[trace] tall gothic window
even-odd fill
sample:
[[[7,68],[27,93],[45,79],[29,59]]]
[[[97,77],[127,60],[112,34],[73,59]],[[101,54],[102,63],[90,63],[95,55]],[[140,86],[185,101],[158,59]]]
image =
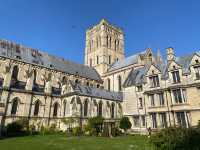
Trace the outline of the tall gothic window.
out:
[[[107,34],[106,39],[106,45],[108,49],[109,46],[109,38]]]
[[[36,75],[36,70],[34,70],[33,73],[33,84],[36,84],[36,77],[37,73]]]
[[[115,48],[114,46],[115,52],[117,49],[117,40],[115,40],[114,44]]]
[[[88,114],[88,102],[89,101],[85,100],[84,105],[84,116],[85,118]]]
[[[111,105],[111,118],[114,118],[115,105],[113,102]]]
[[[66,106],[67,104],[65,100],[63,103],[63,116],[65,116],[66,112]]]
[[[38,100],[35,104],[34,111],[34,116],[38,116],[39,113],[40,103]]]
[[[112,40],[110,36],[109,41],[109,48],[111,48]]]
[[[98,66],[99,62],[99,56],[97,56],[96,59],[97,62],[96,62]]]
[[[14,66],[13,69],[12,76],[12,80],[13,80],[17,81],[19,69],[18,70],[18,66]]]
[[[108,62],[110,65],[111,63],[111,55],[109,55]]]
[[[111,85],[110,80],[108,77],[107,82],[107,86],[109,87],[107,87],[110,92],[110,83]]]
[[[59,105],[58,103],[55,103],[53,109],[53,117],[57,117],[58,113],[58,109]]]
[[[16,115],[18,106],[19,104],[19,100],[16,98],[15,98],[12,103],[11,114],[12,115]]]
[[[102,116],[102,101],[100,101],[98,107],[98,116]]]
[[[121,91],[122,89],[121,80],[121,76],[118,76],[118,91]]]

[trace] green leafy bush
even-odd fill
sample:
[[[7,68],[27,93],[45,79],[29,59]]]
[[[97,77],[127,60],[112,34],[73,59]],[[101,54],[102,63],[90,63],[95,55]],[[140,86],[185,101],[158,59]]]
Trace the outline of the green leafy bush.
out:
[[[20,136],[28,134],[28,123],[26,119],[21,119],[23,120],[18,120],[8,124],[6,127],[6,135],[9,136]]]
[[[121,128],[119,129],[123,129],[126,133],[127,130],[131,128],[132,125],[128,117],[124,117],[122,118],[121,118],[119,127]]]
[[[151,136],[151,137],[150,141],[152,142],[156,149],[161,150],[199,150],[200,148],[200,141],[199,143],[200,135],[200,129],[198,128],[183,128],[172,127],[161,130],[160,132],[159,132]]]
[[[72,130],[72,132],[74,136],[81,136],[83,133],[81,127],[74,127]]]
[[[92,135],[96,135],[97,136],[102,132],[102,128],[104,120],[104,118],[99,116],[91,118],[88,120],[88,127],[90,130],[90,134]]]

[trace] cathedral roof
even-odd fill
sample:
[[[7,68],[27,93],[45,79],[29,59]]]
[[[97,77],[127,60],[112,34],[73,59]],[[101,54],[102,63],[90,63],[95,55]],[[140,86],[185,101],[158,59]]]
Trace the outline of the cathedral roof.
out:
[[[82,77],[91,79],[93,80],[102,81],[100,76],[95,69],[84,65],[79,64],[69,61],[67,61],[62,58],[57,57],[50,55],[47,53],[32,48],[28,48],[12,42],[3,40],[0,40],[0,56],[6,57],[14,59],[18,59],[18,60],[33,64],[35,64],[60,71],[64,72],[69,74],[78,75]]]
[[[86,85],[78,84],[80,83],[75,83],[71,81],[71,83],[75,93],[78,93],[79,95],[92,97],[97,98],[117,101],[121,101],[123,100],[123,96],[121,92],[114,92],[99,88],[94,87],[90,87]]]
[[[110,67],[108,71],[111,71],[123,68],[128,66],[134,64],[138,63],[138,58],[140,55],[144,55],[146,52],[147,51],[143,51],[143,52],[130,56],[122,60],[117,61]]]

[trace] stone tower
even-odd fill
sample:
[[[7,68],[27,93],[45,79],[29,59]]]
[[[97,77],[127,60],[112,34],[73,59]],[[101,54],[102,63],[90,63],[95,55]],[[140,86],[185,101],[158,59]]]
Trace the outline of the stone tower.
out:
[[[99,24],[96,25],[90,28],[86,31],[86,38],[85,57],[85,65],[92,67],[93,67],[97,70],[100,75],[103,75],[114,62],[120,60],[124,59],[124,35],[122,30],[109,24],[105,19],[102,19]]]

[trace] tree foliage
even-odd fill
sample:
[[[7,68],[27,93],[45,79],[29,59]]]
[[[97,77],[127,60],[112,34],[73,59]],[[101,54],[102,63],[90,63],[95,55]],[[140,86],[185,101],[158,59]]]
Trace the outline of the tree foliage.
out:
[[[97,135],[102,131],[102,127],[104,120],[104,118],[99,116],[91,118],[88,120],[88,126],[91,130],[92,134],[96,134]]]
[[[151,141],[156,148],[160,150],[181,150],[199,150],[200,148],[200,141],[199,143],[200,136],[200,128],[185,128],[172,127],[161,130],[160,132],[159,132],[151,136]]]
[[[123,129],[126,133],[127,130],[131,128],[132,125],[128,117],[122,117],[120,121],[120,126],[119,124],[120,129]]]

